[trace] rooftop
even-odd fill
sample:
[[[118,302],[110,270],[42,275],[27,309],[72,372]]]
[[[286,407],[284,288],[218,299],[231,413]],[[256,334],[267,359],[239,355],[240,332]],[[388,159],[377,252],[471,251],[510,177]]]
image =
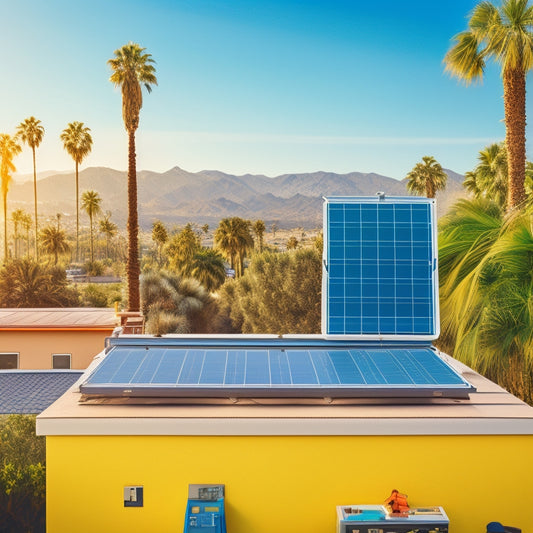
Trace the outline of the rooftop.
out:
[[[533,409],[503,389],[449,356],[439,355],[477,390],[467,398],[327,398],[134,398],[127,395],[117,398],[102,396],[94,398],[85,398],[76,385],[38,417],[37,430],[39,434],[52,435],[313,435],[418,435],[533,434]],[[103,351],[86,371],[88,375],[105,355]]]
[[[82,376],[83,371],[74,370],[32,371],[8,370],[0,370],[0,414],[38,414],[53,403]]]
[[[109,330],[119,325],[119,320],[115,314],[115,310],[108,308],[5,308],[0,310],[0,331],[39,330]]]

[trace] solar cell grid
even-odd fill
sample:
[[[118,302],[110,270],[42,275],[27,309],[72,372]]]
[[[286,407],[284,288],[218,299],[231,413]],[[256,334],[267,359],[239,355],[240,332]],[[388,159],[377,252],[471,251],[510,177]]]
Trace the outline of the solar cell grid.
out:
[[[464,386],[463,379],[444,363],[431,348],[371,347],[362,348],[344,347],[289,348],[283,349],[272,347],[236,350],[232,349],[192,347],[130,349],[118,346],[113,349],[81,387],[84,393],[104,390],[108,392],[122,388],[158,391],[169,388],[176,394],[201,390],[217,391],[232,390],[276,390],[294,388],[300,391],[304,389],[319,391],[323,389],[343,390],[357,388],[380,388],[385,391],[398,386],[411,388]]]
[[[325,220],[325,273],[323,327],[326,335],[361,335],[395,337],[393,336],[435,338],[437,334],[435,251],[433,202],[419,198],[409,199],[393,199],[383,201],[364,199],[326,199]]]

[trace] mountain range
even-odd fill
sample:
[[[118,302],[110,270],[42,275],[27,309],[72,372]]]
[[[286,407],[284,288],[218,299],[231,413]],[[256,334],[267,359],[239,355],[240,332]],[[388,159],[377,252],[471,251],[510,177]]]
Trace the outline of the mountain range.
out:
[[[401,181],[374,173],[351,172],[346,174],[319,172],[281,175],[276,177],[249,174],[238,176],[214,170],[206,170],[195,173],[184,170],[177,166],[165,172],[137,171],[138,189],[139,221],[141,227],[148,230],[154,220],[158,219],[168,224],[183,224],[189,222],[214,226],[224,217],[235,216],[253,220],[262,218],[267,225],[275,222],[279,227],[292,228],[296,227],[315,228],[322,226],[322,196],[345,196],[374,195],[378,190],[392,196],[407,196],[405,180]],[[127,216],[127,173],[104,167],[90,167],[79,172],[79,184],[80,192],[91,189],[97,191],[102,198],[102,212],[111,211],[113,221],[124,226]],[[47,218],[61,212],[65,220],[72,220],[75,215],[75,174],[61,172],[38,179],[39,214]],[[8,207],[10,211],[19,207],[33,213],[33,181],[14,182],[8,196]],[[462,186],[463,176],[446,169],[449,178],[447,188],[437,196],[439,216],[443,214],[458,198],[466,195]]]

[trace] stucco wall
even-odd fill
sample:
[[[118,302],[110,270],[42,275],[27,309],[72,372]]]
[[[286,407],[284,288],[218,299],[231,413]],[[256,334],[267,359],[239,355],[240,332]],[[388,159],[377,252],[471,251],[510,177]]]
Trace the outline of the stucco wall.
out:
[[[381,503],[395,487],[408,495],[411,506],[442,505],[449,516],[452,533],[482,533],[488,522],[495,520],[533,532],[530,492],[533,464],[529,459],[533,445],[533,436],[249,436],[120,436],[47,436],[47,533],[142,532],[174,533],[182,530],[189,483],[225,483],[228,533],[335,533],[335,505]],[[127,485],[144,485],[144,508],[123,508],[123,487]]]
[[[19,369],[52,369],[52,354],[68,353],[72,354],[71,363],[71,369],[85,369],[96,355],[103,350],[105,338],[111,335],[113,328],[107,330],[87,331],[48,331],[44,330],[34,331],[30,330],[22,331],[0,331],[0,352],[10,352],[19,353]]]

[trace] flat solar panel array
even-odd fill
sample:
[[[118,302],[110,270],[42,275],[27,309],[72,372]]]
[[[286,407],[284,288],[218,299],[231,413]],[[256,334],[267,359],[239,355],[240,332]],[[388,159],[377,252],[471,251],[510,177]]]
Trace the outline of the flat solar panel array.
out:
[[[323,307],[323,333],[327,335],[350,335],[386,338],[420,338],[433,339],[438,336],[438,309],[434,201],[423,198],[325,198],[325,229]]]
[[[394,395],[396,390],[410,390],[413,396],[433,395],[436,391],[461,390],[463,396],[468,389],[463,379],[440,359],[433,349],[420,346],[393,347],[336,345],[332,343],[309,347],[285,344],[258,346],[223,346],[223,341],[220,346],[115,346],[81,388],[82,393],[116,395],[147,396],[153,395],[199,397],[209,392],[209,396],[301,396],[306,397],[387,396]]]

